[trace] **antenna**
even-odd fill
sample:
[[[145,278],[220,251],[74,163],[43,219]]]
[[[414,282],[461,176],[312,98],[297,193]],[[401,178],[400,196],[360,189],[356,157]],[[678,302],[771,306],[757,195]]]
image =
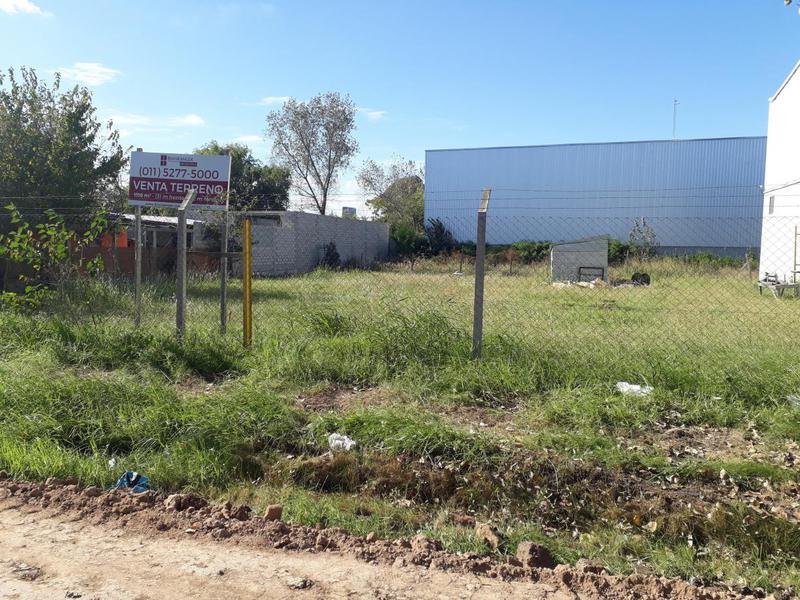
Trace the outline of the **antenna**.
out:
[[[680,102],[676,99],[674,99],[673,104],[673,125],[672,138],[676,140],[677,122],[677,108]]]

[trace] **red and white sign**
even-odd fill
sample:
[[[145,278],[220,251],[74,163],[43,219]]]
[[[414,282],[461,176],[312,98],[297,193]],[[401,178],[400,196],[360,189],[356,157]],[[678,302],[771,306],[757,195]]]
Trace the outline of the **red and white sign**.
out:
[[[187,155],[145,152],[131,152],[129,187],[129,204],[135,206],[178,207],[188,192],[194,189],[198,193],[192,205],[223,210],[227,207],[231,160],[230,156]]]

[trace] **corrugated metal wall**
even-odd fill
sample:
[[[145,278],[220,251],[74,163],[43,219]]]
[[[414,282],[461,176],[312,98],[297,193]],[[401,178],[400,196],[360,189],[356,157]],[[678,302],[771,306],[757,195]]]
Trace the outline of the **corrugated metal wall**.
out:
[[[487,240],[491,245],[523,240],[560,241],[605,234],[627,241],[635,218],[645,217],[656,232],[658,243],[664,247],[755,248],[759,247],[766,146],[766,137],[712,139],[445,150],[426,151],[425,219],[440,218],[460,241],[475,240],[476,212],[483,187],[493,188],[487,225]]]

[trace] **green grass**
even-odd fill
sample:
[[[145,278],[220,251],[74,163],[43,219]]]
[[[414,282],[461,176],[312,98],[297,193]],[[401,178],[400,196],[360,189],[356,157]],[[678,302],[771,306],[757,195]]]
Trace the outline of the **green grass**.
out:
[[[313,431],[316,438],[322,440],[330,433],[338,432],[351,436],[371,448],[378,449],[391,455],[408,454],[429,460],[465,461],[475,465],[491,464],[492,458],[500,455],[500,448],[485,436],[476,435],[448,425],[441,419],[418,409],[409,410],[393,407],[362,409],[341,414],[329,413],[321,416],[313,423]]]
[[[133,329],[130,284],[103,279],[29,315],[0,310],[0,467],[19,477],[77,476],[83,484],[110,485],[124,468],[147,473],[160,490],[188,489],[248,502],[258,509],[278,500],[292,522],[342,527],[359,535],[373,531],[386,538],[425,532],[458,551],[485,551],[470,529],[456,525],[451,515],[466,512],[499,525],[508,537],[500,552],[511,552],[521,539],[541,541],[562,561],[595,556],[617,574],[644,569],[663,574],[735,582],[741,576],[752,585],[798,584],[797,519],[757,516],[719,480],[723,468],[741,492],[763,490],[766,481],[780,497],[797,485],[799,471],[776,460],[735,454],[675,459],[651,441],[669,428],[711,427],[759,436],[763,457],[780,456],[787,440],[800,441],[800,351],[794,338],[800,316],[800,302],[757,296],[752,274],[724,262],[668,259],[614,267],[611,278],[646,269],[654,279],[652,288],[552,288],[541,265],[491,268],[487,282],[485,347],[481,361],[470,360],[471,276],[452,276],[458,265],[440,259],[416,264],[414,271],[396,265],[372,272],[316,272],[298,277],[255,281],[255,344],[245,352],[240,343],[241,295],[235,281],[230,292],[230,325],[226,336],[218,333],[217,283],[214,278],[196,278],[190,286],[187,336],[181,344],[174,338],[173,286],[163,279],[146,284],[143,326]],[[380,401],[315,412],[303,410],[295,396],[335,388],[379,388]],[[358,441],[357,452],[326,457],[330,432],[346,433]],[[613,390],[619,380],[654,385],[655,393],[646,397],[622,396]],[[676,477],[697,514],[687,507],[682,492],[658,491]],[[636,524],[634,516],[660,524],[654,533]],[[698,542],[690,548],[685,539],[690,531]]]

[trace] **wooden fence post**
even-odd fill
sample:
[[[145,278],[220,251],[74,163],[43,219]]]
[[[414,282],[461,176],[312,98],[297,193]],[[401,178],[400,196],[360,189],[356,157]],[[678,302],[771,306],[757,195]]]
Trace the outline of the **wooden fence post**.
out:
[[[481,357],[483,328],[484,287],[485,269],[486,225],[487,213],[491,192],[491,188],[486,188],[483,192],[480,206],[477,215],[477,231],[476,250],[474,296],[472,351],[472,358],[477,359]]]

